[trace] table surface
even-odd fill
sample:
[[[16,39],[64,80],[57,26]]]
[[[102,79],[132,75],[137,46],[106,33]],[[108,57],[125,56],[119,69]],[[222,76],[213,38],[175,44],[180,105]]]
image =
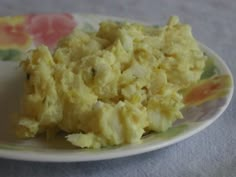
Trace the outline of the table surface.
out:
[[[214,123],[209,127],[203,131],[186,140],[166,148],[156,151],[130,157],[111,160],[94,162],[76,163],[44,163],[28,162],[0,159],[0,177],[11,177],[15,176],[20,177],[51,177],[94,176],[98,177],[139,176],[182,177],[236,177],[236,119],[234,116],[236,113],[236,100],[234,96],[229,106],[222,116]],[[234,76],[236,77],[236,65],[234,60],[236,60],[236,22],[236,1],[234,0],[177,0],[121,0],[117,1],[101,0],[92,1],[86,0],[42,0],[38,1],[26,0],[22,1],[12,0],[0,0],[0,16],[24,14],[34,12],[68,12],[93,13],[123,17],[140,20],[157,24],[164,24],[170,15],[178,15],[181,20],[192,25],[194,36],[200,41],[218,53],[225,61],[229,66]]]

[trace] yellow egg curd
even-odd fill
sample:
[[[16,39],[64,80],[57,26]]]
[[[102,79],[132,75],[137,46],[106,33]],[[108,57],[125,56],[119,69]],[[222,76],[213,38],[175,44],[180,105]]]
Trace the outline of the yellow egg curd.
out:
[[[101,22],[98,31],[91,33],[87,33],[77,29],[59,42],[56,49],[51,53],[46,46],[40,46],[30,52],[28,58],[20,64],[27,76],[25,83],[25,89],[18,121],[17,136],[25,138],[34,137],[38,134],[45,133],[50,137],[60,131],[67,132],[66,139],[74,145],[83,148],[95,148],[140,142],[143,134],[150,131],[161,132],[165,131],[172,126],[173,122],[182,117],[181,110],[184,106],[183,97],[180,91],[197,82],[202,74],[206,58],[192,35],[190,26],[179,22],[178,17],[171,17],[166,25],[162,27],[153,27],[135,23],[119,23],[111,21]]]

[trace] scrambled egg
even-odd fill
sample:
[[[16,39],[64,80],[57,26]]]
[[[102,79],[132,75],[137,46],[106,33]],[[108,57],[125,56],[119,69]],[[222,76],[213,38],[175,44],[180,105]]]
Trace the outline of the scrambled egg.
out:
[[[175,120],[182,118],[181,110],[184,106],[181,90],[197,82],[202,74],[206,59],[192,35],[190,26],[179,22],[178,17],[171,17],[166,25],[162,27],[145,26],[140,24],[120,23],[109,21],[101,22],[99,30],[93,33],[87,33],[77,29],[73,33],[61,40],[52,54],[46,46],[41,46],[31,51],[29,57],[20,64],[28,77],[25,82],[25,90],[18,122],[17,135],[24,138],[34,137],[38,134],[45,133],[49,137],[55,136],[57,132],[63,131],[69,134],[65,138],[74,145],[83,148],[98,148],[108,146],[132,143],[139,143],[143,134],[150,131],[162,132],[167,130]]]

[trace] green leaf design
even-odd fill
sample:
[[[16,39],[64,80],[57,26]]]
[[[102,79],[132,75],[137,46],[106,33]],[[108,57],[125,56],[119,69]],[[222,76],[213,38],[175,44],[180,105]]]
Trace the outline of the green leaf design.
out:
[[[13,49],[9,49],[5,50],[0,49],[0,61],[19,61],[22,57],[22,52],[18,50]]]
[[[213,59],[209,58],[208,58],[206,62],[206,64],[204,70],[204,71],[201,76],[201,80],[204,79],[210,78],[211,77],[219,73],[219,71],[215,64]]]
[[[96,30],[94,26],[90,23],[86,23],[86,21],[83,25],[82,29],[81,30],[85,32],[90,32],[88,33],[92,32],[95,32]]]
[[[0,149],[11,150],[26,150],[27,148],[26,147],[18,146],[15,144],[10,145],[12,144],[4,144],[0,143]]]
[[[125,21],[121,20],[117,20],[113,22],[117,23],[115,24],[121,25],[125,23]]]
[[[186,130],[186,128],[189,126],[185,124],[181,124],[183,125],[179,125],[175,127],[173,127],[166,131],[162,133],[158,133],[157,136],[158,138],[165,139],[169,139],[176,136],[177,135],[181,133]]]
[[[155,28],[159,28],[161,26],[157,24],[153,24],[155,25],[151,25]]]

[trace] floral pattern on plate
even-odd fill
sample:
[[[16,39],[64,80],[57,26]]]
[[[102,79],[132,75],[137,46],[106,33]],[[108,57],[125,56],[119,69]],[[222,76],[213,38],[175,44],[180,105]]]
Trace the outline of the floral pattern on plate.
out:
[[[50,48],[54,48],[57,43],[59,39],[67,35],[72,32],[72,31],[76,26],[77,25],[72,15],[70,14],[51,14],[33,15],[34,14],[26,16],[26,29],[28,33],[32,36],[34,41],[36,45],[42,44],[46,45]]]
[[[187,107],[182,110],[184,118],[176,122],[173,127],[163,133],[151,133],[143,137],[143,143],[139,145],[128,145],[108,148],[100,150],[81,150],[75,149],[67,144],[63,144],[60,138],[52,143],[48,143],[39,139],[24,141],[17,140],[12,137],[8,139],[8,134],[0,134],[0,157],[40,161],[83,161],[105,159],[119,157],[146,152],[152,150],[161,148],[184,139],[198,132],[206,127],[220,116],[227,106],[232,96],[233,90],[232,77],[228,68],[220,58],[209,49],[201,44],[199,44],[209,58],[201,78],[201,81],[185,92],[185,102]],[[117,22],[122,22],[127,20],[112,17],[91,15],[69,14],[32,14],[23,16],[9,17],[0,17],[0,65],[2,78],[6,78],[3,82],[8,82],[8,77],[10,78],[16,75],[13,71],[18,63],[5,61],[20,61],[24,52],[37,46],[42,44],[46,45],[52,50],[59,40],[71,32],[77,27],[87,32],[92,32],[97,29],[99,21],[111,19]],[[214,77],[218,78],[219,85],[215,84]],[[31,150],[31,157],[26,153]],[[8,71],[12,71],[12,76],[10,77]]]

